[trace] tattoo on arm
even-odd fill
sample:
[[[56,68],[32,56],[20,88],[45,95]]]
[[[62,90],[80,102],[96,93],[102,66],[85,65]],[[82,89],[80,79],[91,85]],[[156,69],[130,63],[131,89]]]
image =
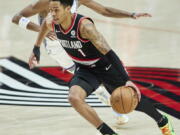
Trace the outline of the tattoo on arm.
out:
[[[93,23],[86,19],[85,21],[84,19],[80,28],[80,32],[81,36],[82,37],[91,41],[96,48],[103,54],[105,55],[105,54],[111,50],[111,49],[108,44],[104,38],[96,29]]]

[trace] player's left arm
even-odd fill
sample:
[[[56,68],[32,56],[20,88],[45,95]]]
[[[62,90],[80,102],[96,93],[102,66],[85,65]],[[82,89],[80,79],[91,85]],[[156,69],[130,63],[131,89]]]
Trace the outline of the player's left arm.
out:
[[[96,28],[92,21],[88,20],[90,19],[85,19],[81,22],[80,27],[80,35],[82,38],[90,40],[93,44],[101,53],[105,55],[107,53],[111,50],[111,49],[105,39],[102,35],[102,34],[99,33]]]
[[[81,4],[97,12],[98,13],[108,17],[121,18],[131,18],[136,19],[140,17],[150,17],[152,16],[148,13],[132,13],[125,11],[117,9],[111,7],[107,7],[102,5],[101,4],[96,2],[93,0],[80,0],[80,4]]]
[[[113,66],[121,75],[121,76],[124,81],[124,85],[134,87],[138,95],[139,100],[140,102],[141,96],[140,91],[136,86],[130,79],[128,74],[123,65],[121,61],[114,51],[110,48],[104,37],[98,32],[95,26],[90,20],[86,19],[85,19],[81,22],[80,27],[80,36],[83,38],[90,40],[93,44],[108,60]]]

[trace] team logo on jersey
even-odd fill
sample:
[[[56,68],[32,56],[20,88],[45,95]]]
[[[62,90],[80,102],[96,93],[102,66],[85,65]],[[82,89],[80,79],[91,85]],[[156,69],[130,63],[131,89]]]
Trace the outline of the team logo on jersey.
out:
[[[67,85],[69,81],[73,76],[73,74],[66,72],[62,72],[61,67],[42,67],[29,70],[28,64],[22,61],[12,57],[8,58],[0,59],[0,104],[8,105],[47,106],[70,106],[67,98],[68,96],[68,89]],[[179,114],[180,108],[179,100],[180,98],[180,84],[179,80],[180,74],[180,69],[157,68],[137,67],[127,67],[127,71],[132,79],[140,89],[143,97],[148,99],[159,109],[163,111],[172,115],[177,118],[180,118]],[[98,98],[93,94],[86,99],[86,102],[92,106],[97,107],[106,107],[106,105],[102,104]]]
[[[76,36],[75,37],[76,33],[75,30],[72,30],[71,33],[71,38],[75,38]]]

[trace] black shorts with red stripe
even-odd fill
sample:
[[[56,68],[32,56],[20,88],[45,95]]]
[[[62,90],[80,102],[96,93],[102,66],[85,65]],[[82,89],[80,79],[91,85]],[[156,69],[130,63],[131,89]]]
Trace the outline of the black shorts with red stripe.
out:
[[[122,75],[120,72],[122,71],[117,71],[116,68],[114,68],[112,64],[106,61],[106,63],[104,60],[100,60],[94,64],[90,66],[85,66],[76,63],[76,69],[73,77],[69,84],[69,87],[71,87],[75,85],[77,85],[84,89],[86,92],[88,97],[92,92],[93,92],[102,84],[104,85],[107,90],[110,94],[114,91],[113,90],[120,86],[126,85],[125,84],[127,80],[123,80]]]

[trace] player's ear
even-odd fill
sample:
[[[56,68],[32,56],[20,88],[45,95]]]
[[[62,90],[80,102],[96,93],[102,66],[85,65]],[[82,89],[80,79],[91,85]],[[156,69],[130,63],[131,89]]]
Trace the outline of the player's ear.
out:
[[[70,12],[71,8],[71,6],[67,6],[65,9],[65,11]]]

